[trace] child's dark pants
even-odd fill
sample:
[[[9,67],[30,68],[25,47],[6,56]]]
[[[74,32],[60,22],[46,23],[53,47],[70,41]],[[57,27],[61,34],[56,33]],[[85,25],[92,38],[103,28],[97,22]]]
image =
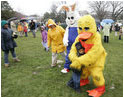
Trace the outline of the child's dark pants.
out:
[[[28,37],[27,32],[25,32],[25,37]]]
[[[121,40],[121,35],[119,35],[119,40]]]
[[[73,70],[73,73],[71,78],[70,81],[68,81],[67,85],[76,90],[79,90],[80,88],[80,79],[81,73],[82,72],[78,71]]]

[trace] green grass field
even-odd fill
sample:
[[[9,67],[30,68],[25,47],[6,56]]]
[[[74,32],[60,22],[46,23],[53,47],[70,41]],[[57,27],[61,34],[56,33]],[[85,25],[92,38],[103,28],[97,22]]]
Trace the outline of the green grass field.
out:
[[[11,54],[9,54],[9,59],[11,67],[7,68],[4,67],[3,54],[3,52],[1,52],[1,94],[2,97],[88,97],[86,90],[95,88],[95,87],[91,78],[89,79],[91,80],[89,85],[82,87],[81,86],[82,91],[81,95],[77,93],[70,88],[66,86],[67,81],[69,80],[71,76],[71,72],[67,74],[63,74],[60,72],[64,65],[63,63],[61,68],[57,67],[53,68],[50,67],[51,63],[51,52],[45,52],[41,44],[41,37],[40,32],[37,32],[37,37],[33,38],[31,33],[29,33],[29,37],[24,37],[16,39],[18,46],[16,49],[16,53],[19,58],[20,60],[21,58],[21,62],[15,63],[13,61]],[[123,40],[118,40],[118,37],[114,37],[114,31],[110,36],[110,43],[108,44],[103,43],[103,45],[108,53],[105,66],[104,73],[105,78],[106,82],[106,91],[103,96],[104,97],[122,97],[123,95]],[[61,59],[61,57],[58,58]],[[103,36],[102,39],[103,41]]]

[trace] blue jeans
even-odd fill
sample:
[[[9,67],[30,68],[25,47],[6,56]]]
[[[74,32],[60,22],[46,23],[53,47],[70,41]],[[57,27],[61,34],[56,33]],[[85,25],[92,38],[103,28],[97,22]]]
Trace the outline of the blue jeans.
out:
[[[35,30],[31,30],[32,33],[34,38],[36,37]]]
[[[8,56],[9,54],[9,50],[11,53],[13,58],[16,58],[16,54],[14,48],[11,49],[6,51],[4,51],[4,60],[5,64],[9,64]]]
[[[44,42],[42,42],[43,47],[46,49],[47,52],[49,49],[47,45],[47,41],[46,43]]]
[[[70,70],[70,66],[71,62],[69,59],[68,55],[69,55],[71,49],[71,45],[70,45],[68,46],[67,47],[67,54],[65,58],[65,61],[64,68],[66,68]]]
[[[25,37],[28,37],[27,32],[25,32]]]
[[[69,80],[67,84],[72,87],[72,88],[76,90],[76,89],[80,89],[80,80],[81,72],[75,72],[73,71],[71,79]]]

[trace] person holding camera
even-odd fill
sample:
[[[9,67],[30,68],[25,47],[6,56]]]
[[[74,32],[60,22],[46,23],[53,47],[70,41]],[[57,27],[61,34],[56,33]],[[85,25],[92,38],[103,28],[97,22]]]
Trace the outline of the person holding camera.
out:
[[[11,52],[13,59],[15,62],[19,62],[20,60],[16,57],[15,48],[16,46],[17,48],[17,45],[15,41],[14,42],[14,38],[15,38],[19,37],[14,33],[13,32],[8,26],[8,22],[6,20],[2,20],[1,23],[1,47],[4,52],[4,57],[5,67],[9,67],[9,63],[8,58],[9,50]]]

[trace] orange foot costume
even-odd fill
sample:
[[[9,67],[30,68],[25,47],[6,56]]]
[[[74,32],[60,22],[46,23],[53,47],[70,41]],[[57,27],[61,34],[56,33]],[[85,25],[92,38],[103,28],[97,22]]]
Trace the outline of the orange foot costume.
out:
[[[96,88],[92,90],[88,90],[86,91],[90,94],[87,95],[95,97],[100,97],[103,93],[104,95],[105,90],[105,86],[106,85],[102,86]]]
[[[92,90],[88,90],[86,91],[90,94],[88,94],[89,96],[98,97],[102,96],[103,93],[104,95],[105,90],[105,86],[106,85],[102,86],[96,88]],[[88,84],[89,84],[89,82],[88,77],[87,79],[83,80],[85,79],[80,80],[80,86],[84,86]]]
[[[89,84],[89,82],[88,77],[87,79],[83,80],[85,79],[80,80],[80,86],[83,86]]]

